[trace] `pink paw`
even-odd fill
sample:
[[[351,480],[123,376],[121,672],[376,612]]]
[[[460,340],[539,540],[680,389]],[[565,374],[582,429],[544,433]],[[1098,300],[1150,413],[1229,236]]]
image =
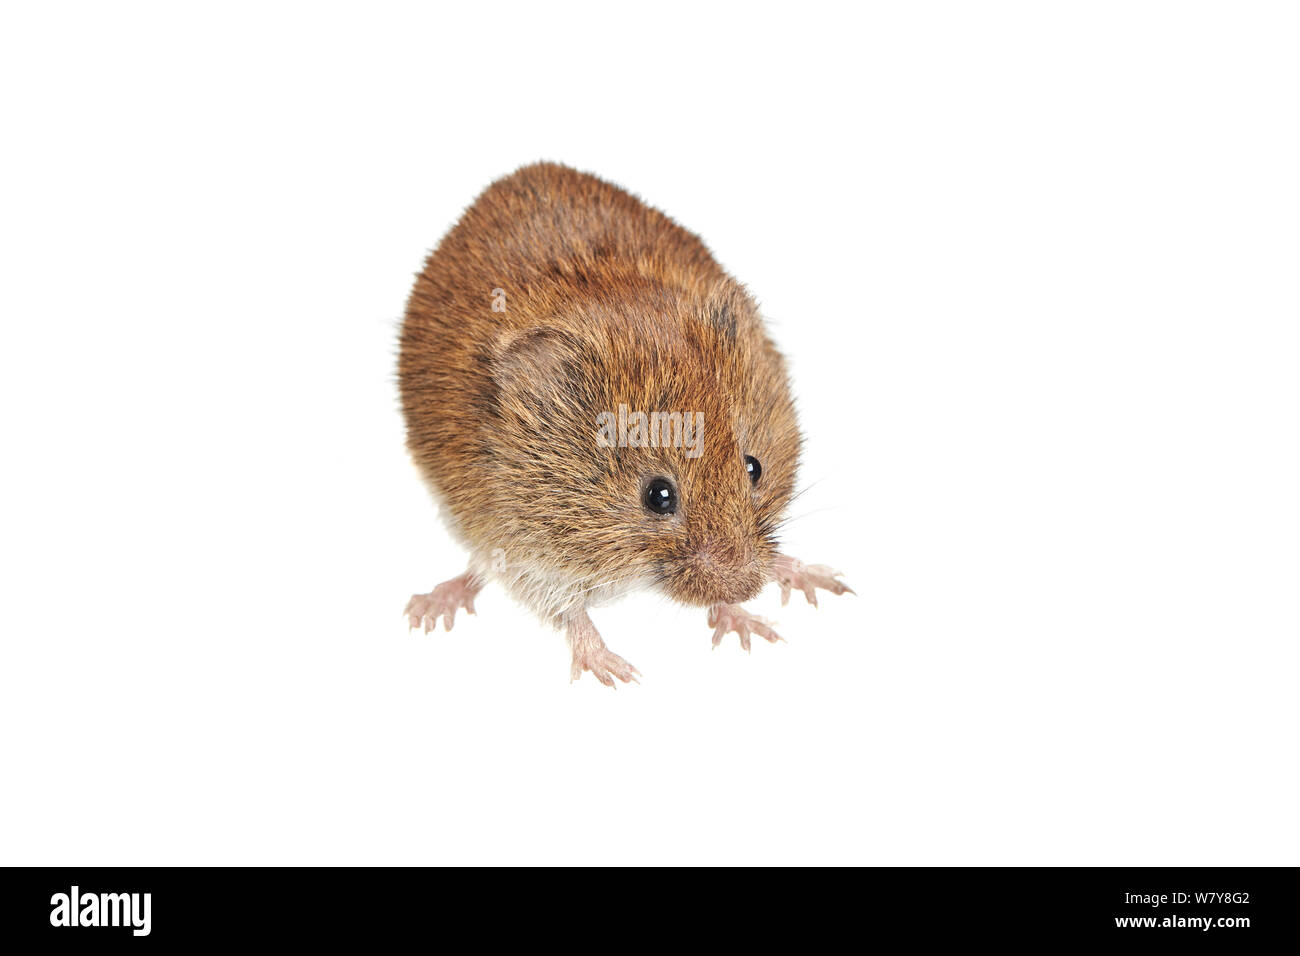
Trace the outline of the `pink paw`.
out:
[[[855,592],[839,579],[841,573],[825,565],[807,565],[797,559],[781,555],[777,557],[773,564],[771,576],[781,587],[783,607],[788,601],[793,587],[801,590],[810,604],[817,606],[816,589],[820,588],[837,595]]]
[[[566,637],[572,653],[571,682],[579,679],[584,671],[589,671],[601,684],[616,689],[615,679],[628,683],[638,682],[639,671],[625,660],[608,649],[584,609],[574,609],[565,618]]]
[[[588,671],[604,685],[616,688],[615,678],[625,683],[638,682],[640,672],[628,662],[602,645],[597,648],[585,648],[574,653],[571,671],[571,681],[579,679],[583,671]]]
[[[720,604],[710,608],[708,614],[708,624],[715,627],[711,645],[716,648],[728,632],[735,632],[739,636],[741,648],[747,652],[751,649],[750,634],[755,634],[773,643],[784,640],[771,627],[771,622],[752,614],[739,605]]]
[[[422,626],[425,634],[435,630],[439,616],[447,632],[453,628],[456,611],[462,608],[469,614],[475,614],[473,600],[480,588],[471,581],[467,574],[435,586],[433,592],[412,596],[404,612],[408,619],[410,630]]]

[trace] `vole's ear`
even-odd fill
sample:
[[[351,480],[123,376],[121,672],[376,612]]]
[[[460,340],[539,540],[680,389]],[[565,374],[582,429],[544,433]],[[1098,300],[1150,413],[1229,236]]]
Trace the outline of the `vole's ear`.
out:
[[[570,333],[548,327],[538,327],[513,334],[501,343],[492,360],[492,374],[499,396],[506,400],[514,399],[528,406],[561,402],[574,395],[584,379],[582,367],[583,344]]]
[[[750,327],[758,322],[758,309],[743,287],[730,280],[717,283],[705,297],[702,318],[706,324],[715,328],[728,340],[734,340],[739,330]]]

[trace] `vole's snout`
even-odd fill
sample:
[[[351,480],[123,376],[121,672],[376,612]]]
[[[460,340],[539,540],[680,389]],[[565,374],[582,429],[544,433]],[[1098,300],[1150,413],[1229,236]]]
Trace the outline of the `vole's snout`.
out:
[[[753,547],[742,539],[719,539],[706,536],[700,544],[693,549],[692,560],[704,568],[724,570],[747,565],[753,558]]]
[[[721,603],[740,603],[756,596],[766,582],[766,577],[752,542],[742,537],[727,537],[706,536],[689,543],[677,568],[669,575],[667,583],[672,596],[683,603],[705,606]]]

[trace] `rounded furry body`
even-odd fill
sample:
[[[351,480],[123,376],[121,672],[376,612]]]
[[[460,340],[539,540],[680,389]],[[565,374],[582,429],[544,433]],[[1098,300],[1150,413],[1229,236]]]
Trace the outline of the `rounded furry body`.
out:
[[[536,163],[494,183],[475,201],[429,257],[410,295],[401,334],[399,379],[410,453],[441,506],[447,525],[470,552],[474,578],[499,580],[514,597],[557,626],[570,611],[609,601],[634,588],[652,587],[683,603],[705,606],[748,600],[770,579],[777,525],[792,495],[801,441],[783,359],[767,335],[752,297],[719,266],[700,239],[617,186],[559,165]],[[703,425],[690,448],[611,442],[601,426],[621,411],[691,415]],[[677,490],[676,514],[652,514],[643,501],[648,481],[667,478]],[[762,463],[757,483],[747,473],[746,455]]]

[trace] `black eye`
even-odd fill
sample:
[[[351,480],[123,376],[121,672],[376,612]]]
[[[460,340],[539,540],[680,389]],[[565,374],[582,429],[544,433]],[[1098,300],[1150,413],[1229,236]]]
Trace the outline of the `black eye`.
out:
[[[646,487],[643,499],[645,507],[655,515],[671,515],[677,510],[677,493],[670,480],[660,477],[651,480]]]
[[[757,485],[762,473],[762,467],[760,463],[756,458],[747,455],[744,458],[746,469],[753,484]]]

